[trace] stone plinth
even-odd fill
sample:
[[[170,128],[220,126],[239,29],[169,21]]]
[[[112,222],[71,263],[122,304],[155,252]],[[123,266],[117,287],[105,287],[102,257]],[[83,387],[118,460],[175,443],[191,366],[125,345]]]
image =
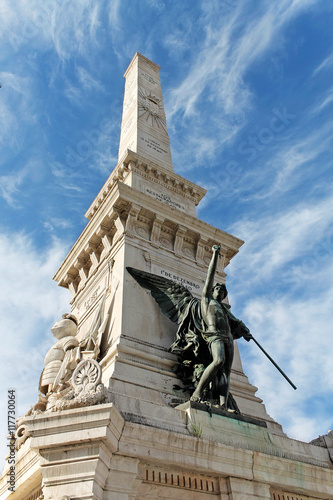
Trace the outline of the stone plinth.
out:
[[[37,491],[43,485],[44,500],[72,499],[101,500],[109,499],[132,500],[160,498],[205,500],[210,499],[236,500],[255,499],[271,499],[274,491],[279,492],[280,499],[287,500],[288,495],[294,495],[294,499],[328,499],[333,497],[333,466],[327,449],[274,435],[265,427],[232,418],[195,409],[189,403],[187,409],[173,409],[174,429],[167,430],[130,421],[121,415],[114,404],[102,404],[94,407],[69,410],[27,418],[27,426],[30,436],[18,453],[17,469],[19,477],[16,492],[9,498],[24,500],[32,498],[28,492]],[[193,422],[202,424],[201,436],[193,436]],[[6,498],[6,484],[4,476],[0,485],[1,498]],[[33,463],[39,465],[38,473],[33,467]]]

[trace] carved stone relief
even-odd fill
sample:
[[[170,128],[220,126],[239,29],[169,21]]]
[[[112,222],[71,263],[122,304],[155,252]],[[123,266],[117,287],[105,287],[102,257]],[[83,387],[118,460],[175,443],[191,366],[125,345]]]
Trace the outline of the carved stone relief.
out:
[[[93,317],[89,328],[84,338],[80,341],[76,338],[77,330],[77,319],[66,313],[61,320],[55,324],[51,331],[58,340],[50,349],[45,358],[45,367],[41,375],[39,401],[28,411],[27,416],[67,409],[93,405],[104,402],[107,398],[107,390],[101,382],[102,370],[98,362],[100,351],[101,340],[109,318],[108,312],[104,312],[107,288]],[[17,419],[16,438],[16,446],[18,450],[29,436],[27,432],[25,417]]]

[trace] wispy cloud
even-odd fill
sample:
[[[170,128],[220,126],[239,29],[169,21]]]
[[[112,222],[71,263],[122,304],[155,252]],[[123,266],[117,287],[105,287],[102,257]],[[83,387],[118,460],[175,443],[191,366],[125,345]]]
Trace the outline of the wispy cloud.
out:
[[[314,71],[312,75],[313,78],[315,76],[323,70],[325,70],[332,67],[333,65],[333,53],[332,53],[319,64]]]
[[[83,102],[87,101],[87,97],[90,92],[102,92],[104,91],[103,87],[99,81],[93,76],[91,72],[87,69],[81,66],[77,66],[75,69],[75,76],[71,80],[68,78],[65,79],[64,95],[74,104],[82,107]]]
[[[285,422],[285,430],[290,436],[300,440],[308,441],[328,431],[332,425],[330,410],[324,410],[325,404],[321,403],[333,389],[331,373],[331,362],[333,351],[330,339],[332,335],[328,326],[333,292],[333,286],[320,291],[313,289],[308,279],[304,284],[307,292],[305,298],[295,299],[288,295],[270,300],[267,296],[249,299],[243,315],[251,329],[253,334],[298,387],[297,391],[293,390],[271,364],[254,345],[241,346],[244,353],[246,348],[252,354],[247,356],[244,368],[254,384],[260,387],[259,396],[264,398],[269,413],[279,422]],[[332,262],[325,268],[326,272],[333,272]],[[288,419],[284,418],[287,413]]]
[[[327,432],[331,425],[329,406],[320,403],[333,388],[331,373],[331,361],[333,354],[330,323],[333,288],[331,277],[333,273],[333,253],[332,248],[333,234],[332,193],[328,191],[322,199],[306,203],[299,202],[288,210],[282,207],[275,215],[267,216],[257,213],[255,220],[244,219],[233,226],[232,231],[245,239],[246,243],[229,268],[232,311],[246,322],[253,334],[298,387],[295,393],[269,362],[254,345],[241,345],[244,369],[254,384],[260,388],[259,396],[263,397],[269,412],[277,421],[284,422],[285,430],[291,437],[307,441]]]
[[[121,4],[121,0],[115,0],[109,4],[109,19],[110,23],[114,29],[117,29],[118,23],[119,25],[119,11]]]
[[[316,106],[315,107],[313,111],[314,114],[319,113],[324,109],[330,104],[333,102],[333,87],[331,87],[326,94],[322,99],[320,103]]]
[[[18,73],[8,72],[0,72],[0,80],[2,85],[1,94],[2,100],[0,104],[0,125],[1,129],[0,144],[6,147],[13,147],[18,148],[21,141],[19,136],[27,122],[34,123],[36,119],[36,112],[33,105],[31,105],[31,97],[33,90],[32,78],[26,76],[22,76]]]
[[[0,196],[14,209],[22,208],[23,197],[27,197],[27,193],[24,193],[23,188],[31,182],[38,178],[43,168],[42,162],[36,153],[31,159],[27,159],[25,164],[23,167],[16,169],[13,168],[11,173],[0,176]]]
[[[181,164],[180,157],[184,152],[183,143],[177,137],[180,128],[189,150],[194,152],[188,154],[188,164],[199,163],[203,160],[200,152],[219,154],[237,138],[246,123],[248,114],[254,106],[256,97],[245,77],[254,64],[263,59],[269,51],[275,52],[283,47],[284,31],[293,18],[313,6],[316,2],[311,1],[303,2],[285,0],[277,3],[265,2],[257,5],[257,9],[250,9],[249,5],[243,2],[235,2],[233,8],[227,9],[223,16],[218,13],[216,2],[210,2],[203,9],[202,22],[204,26],[205,39],[195,54],[188,71],[182,81],[168,93],[166,101],[167,114],[174,151],[175,162]],[[174,40],[170,37],[166,43],[172,45]],[[177,134],[173,134],[174,126],[178,130]],[[200,111],[206,109],[204,116]],[[183,161],[182,170],[186,170]]]
[[[2,338],[2,349],[6,354],[3,358],[0,370],[0,376],[2,381],[1,414],[2,443],[1,456],[5,458],[5,437],[7,425],[5,421],[6,411],[5,405],[7,389],[15,388],[17,392],[18,415],[24,414],[37,399],[39,375],[43,367],[45,354],[52,343],[52,335],[49,329],[68,309],[69,293],[52,284],[51,277],[64,256],[66,249],[65,243],[54,239],[46,250],[37,249],[29,236],[21,233],[10,233],[2,231],[0,238],[0,272],[2,279],[2,284],[0,292],[0,310]],[[13,373],[13,361],[15,357],[15,369]]]
[[[227,18],[218,19],[218,25],[215,18],[206,16],[206,38],[201,51],[196,56],[196,62],[191,66],[191,70],[179,86],[170,92],[168,101],[169,115],[171,119],[175,114],[180,112],[186,116],[195,113],[195,107],[203,92],[209,92],[219,99],[219,103],[224,112],[228,113],[237,114],[244,111],[249,104],[251,93],[250,89],[243,80],[246,72],[256,59],[263,56],[279,36],[288,22],[301,11],[305,10],[316,2],[299,2],[287,0],[274,4],[266,2],[262,11],[253,13],[245,12],[246,5],[240,2]]]
[[[103,86],[101,84],[97,79],[93,77],[91,73],[87,71],[87,69],[81,66],[78,66],[77,69],[78,79],[82,87],[87,90],[92,90],[99,91],[103,90]]]
[[[52,47],[56,52],[60,60],[67,61],[72,55],[79,54],[84,57],[92,52],[98,43],[97,38],[98,29],[101,23],[101,4],[87,0],[77,0],[61,2],[54,0],[46,3],[39,0],[20,0],[14,4],[7,0],[3,1],[4,6],[1,10],[0,19],[3,30],[3,38],[7,37],[8,41],[15,51],[30,47],[43,47],[48,49]]]
[[[52,217],[45,221],[44,223],[44,227],[51,232],[54,232],[56,229],[61,228],[68,228],[72,227],[72,224],[70,220],[66,219]]]
[[[0,176],[0,189],[1,195],[8,204],[13,208],[20,208],[20,204],[17,200],[16,196],[20,191],[19,189],[28,174],[28,170],[24,167],[22,170],[14,174]]]
[[[313,169],[315,164],[320,163],[320,157],[324,152],[329,150],[332,144],[332,123],[325,123],[314,131],[310,130],[302,131],[300,137],[295,130],[286,137],[283,146],[279,144],[270,151],[271,155],[268,161],[259,162],[259,169],[252,170],[253,184],[257,183],[258,190],[251,195],[252,199],[259,199],[270,198],[293,189],[297,186],[301,186],[304,181],[305,172]],[[329,167],[329,163],[325,166],[321,167],[323,171]]]
[[[260,284],[264,280],[270,280],[276,276],[281,280],[281,276],[278,271],[296,259],[303,257],[312,251],[325,236],[333,224],[332,199],[332,194],[330,190],[321,200],[312,200],[311,203],[300,201],[288,208],[283,208],[268,216],[256,214],[256,220],[245,218],[235,223],[230,229],[233,234],[237,234],[246,241],[246,247],[237,258],[237,266],[238,270],[248,274],[249,279],[251,274],[251,285]],[[251,255],[251,269],[248,265],[248,255]],[[257,270],[253,275],[252,267]]]

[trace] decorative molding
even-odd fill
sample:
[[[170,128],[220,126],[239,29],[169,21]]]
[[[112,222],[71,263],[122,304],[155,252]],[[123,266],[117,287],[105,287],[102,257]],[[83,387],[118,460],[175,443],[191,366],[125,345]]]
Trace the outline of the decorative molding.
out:
[[[159,185],[163,188],[173,192],[190,201],[197,205],[206,193],[205,189],[154,163],[127,149],[123,156],[118,163],[85,215],[90,220],[106,201],[110,192],[118,180],[124,182],[131,171]]]
[[[15,434],[15,446],[16,450],[19,450],[24,443],[30,436],[31,435],[27,429],[27,425],[24,421],[20,425],[20,422],[22,422],[22,419],[18,419],[17,424],[17,428]]]
[[[84,231],[58,271],[54,278],[60,285],[71,289],[74,299],[78,293],[83,290],[95,270],[99,269],[103,261],[117,251],[117,245],[126,233],[130,236],[137,237],[136,233],[126,229],[126,222],[131,228],[131,222],[126,220],[130,217],[134,222],[139,220],[151,228],[151,246],[160,246],[160,240],[162,233],[170,233],[172,241],[172,252],[177,228],[181,226],[186,227],[186,233],[178,236],[184,240],[193,240],[195,245],[200,247],[196,258],[198,266],[205,266],[204,257],[210,258],[212,244],[222,243],[225,248],[225,267],[229,261],[238,251],[243,242],[237,238],[220,231],[216,232],[211,226],[191,216],[165,206],[165,210],[156,200],[152,199],[150,209],[146,209],[146,200],[141,202],[142,193],[123,183],[118,183],[117,188],[113,193],[113,205],[111,209],[106,206],[99,220],[91,221]],[[104,247],[100,254],[99,262],[96,268],[88,272],[88,278],[84,277],[88,270],[81,270],[79,275],[79,267],[87,268],[91,261],[85,251],[84,238],[93,244],[97,244]],[[180,257],[184,255],[181,248],[176,255]],[[135,218],[135,210],[138,206],[140,209]],[[107,235],[105,249],[103,237]],[[217,265],[223,267],[222,258]],[[157,204],[163,210],[162,214],[158,209]],[[158,219],[154,222],[155,212]],[[107,238],[111,238],[111,227],[112,229],[112,240]],[[182,241],[178,240],[179,246]],[[221,273],[219,267],[217,271]]]
[[[271,500],[320,500],[320,498],[318,497],[307,496],[293,492],[288,492],[280,490],[275,489],[271,489]]]
[[[80,362],[74,371],[72,378],[73,389],[59,400],[51,410],[54,411],[93,405],[105,402],[107,397],[107,390],[101,382],[102,370],[98,362],[94,359],[85,359]]]
[[[29,493],[27,497],[26,495],[22,500],[44,500],[43,490],[41,485],[33,491]]]
[[[179,470],[169,470],[162,468],[151,466],[145,466],[143,473],[143,483],[150,483],[180,488],[186,490],[190,490],[215,494],[219,492],[219,484],[218,479],[212,477],[184,472],[180,472]]]

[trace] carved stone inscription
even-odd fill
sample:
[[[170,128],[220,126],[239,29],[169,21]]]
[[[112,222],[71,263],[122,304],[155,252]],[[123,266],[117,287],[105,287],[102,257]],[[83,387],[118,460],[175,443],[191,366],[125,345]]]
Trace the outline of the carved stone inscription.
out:
[[[151,152],[156,152],[160,154],[168,154],[168,151],[165,149],[161,147],[161,146],[156,140],[148,138],[145,138],[141,136],[140,139],[143,143],[142,146],[151,150],[153,151]]]
[[[156,200],[168,205],[169,206],[176,209],[186,212],[186,208],[185,205],[171,199],[171,198],[168,194],[160,193],[159,193],[152,189],[148,187],[145,187],[143,192]]]
[[[84,302],[84,306],[86,310],[95,302],[97,298],[99,293],[100,287],[98,287],[90,297],[87,301]]]
[[[141,74],[144,79],[150,83],[154,85],[157,85],[157,83],[151,76],[146,73],[144,73],[142,72]]]
[[[197,292],[200,290],[201,286],[197,283],[191,280],[188,280],[172,272],[167,271],[163,269],[161,270],[160,271],[160,275],[164,277],[180,284],[185,287],[190,291],[193,292]]]

